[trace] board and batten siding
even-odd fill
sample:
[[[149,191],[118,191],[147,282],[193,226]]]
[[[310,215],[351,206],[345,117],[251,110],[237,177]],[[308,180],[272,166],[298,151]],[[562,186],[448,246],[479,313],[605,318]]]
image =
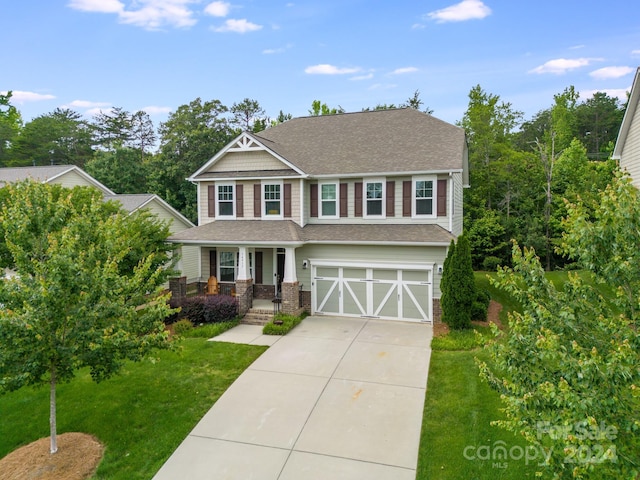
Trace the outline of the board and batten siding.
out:
[[[306,245],[296,249],[296,273],[298,281],[302,286],[302,290],[311,291],[312,287],[311,270],[310,266],[306,269],[302,268],[303,260],[310,259],[340,261],[359,261],[373,263],[388,264],[389,269],[396,269],[398,264],[414,264],[419,263],[436,264],[433,273],[434,284],[433,291],[434,298],[440,298],[441,294],[440,287],[441,274],[438,274],[438,266],[442,266],[446,256],[446,247],[427,246],[423,247],[415,246],[406,246],[401,248],[394,246],[348,245]]]
[[[622,169],[626,169],[632,178],[632,183],[638,188],[640,188],[640,108],[636,108],[633,118],[631,120],[631,125],[624,144],[622,152],[620,156],[620,165]]]

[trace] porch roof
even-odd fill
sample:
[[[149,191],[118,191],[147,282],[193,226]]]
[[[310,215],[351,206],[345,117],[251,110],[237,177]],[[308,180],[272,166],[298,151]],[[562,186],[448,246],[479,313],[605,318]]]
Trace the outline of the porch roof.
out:
[[[258,245],[301,246],[308,243],[323,244],[386,244],[447,246],[456,237],[439,225],[424,224],[310,224],[303,228],[291,220],[279,221],[247,220],[237,220],[233,221],[216,221],[180,232],[169,237],[169,241],[175,243],[207,245],[218,245],[223,244],[260,246]]]

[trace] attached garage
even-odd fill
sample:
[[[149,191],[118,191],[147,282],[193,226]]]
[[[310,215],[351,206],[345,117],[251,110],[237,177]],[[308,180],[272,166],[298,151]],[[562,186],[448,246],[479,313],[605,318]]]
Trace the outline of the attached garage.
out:
[[[321,314],[376,318],[394,320],[432,322],[433,278],[433,265],[368,264],[345,261],[315,261],[311,260],[312,288],[312,314]]]

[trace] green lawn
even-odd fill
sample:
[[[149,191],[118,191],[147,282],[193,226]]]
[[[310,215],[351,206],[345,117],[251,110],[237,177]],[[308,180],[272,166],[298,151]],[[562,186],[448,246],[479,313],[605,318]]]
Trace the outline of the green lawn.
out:
[[[180,350],[176,352],[158,352],[155,362],[128,363],[120,375],[96,385],[85,371],[69,384],[61,385],[58,390],[58,433],[75,431],[93,434],[106,445],[106,452],[95,478],[114,480],[150,479],[211,406],[237,377],[264,351],[266,347],[210,342],[200,339],[188,338],[180,341]],[[0,458],[20,446],[49,435],[48,403],[48,388],[25,388],[0,397]]]

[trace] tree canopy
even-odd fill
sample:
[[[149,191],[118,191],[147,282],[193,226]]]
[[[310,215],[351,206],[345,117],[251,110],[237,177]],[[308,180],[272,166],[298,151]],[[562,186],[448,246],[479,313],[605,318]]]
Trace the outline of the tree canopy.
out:
[[[161,295],[163,285],[171,271],[170,247],[165,244],[169,229],[149,214],[130,214],[111,202],[104,202],[101,193],[88,187],[64,188],[57,185],[27,181],[0,188],[0,260],[3,267],[11,268],[16,274],[0,281],[0,392],[11,391],[27,385],[50,384],[51,453],[56,452],[56,385],[73,378],[78,369],[87,367],[94,381],[101,381],[117,373],[125,360],[140,360],[154,349],[169,347],[162,319],[171,313],[166,296]]]

